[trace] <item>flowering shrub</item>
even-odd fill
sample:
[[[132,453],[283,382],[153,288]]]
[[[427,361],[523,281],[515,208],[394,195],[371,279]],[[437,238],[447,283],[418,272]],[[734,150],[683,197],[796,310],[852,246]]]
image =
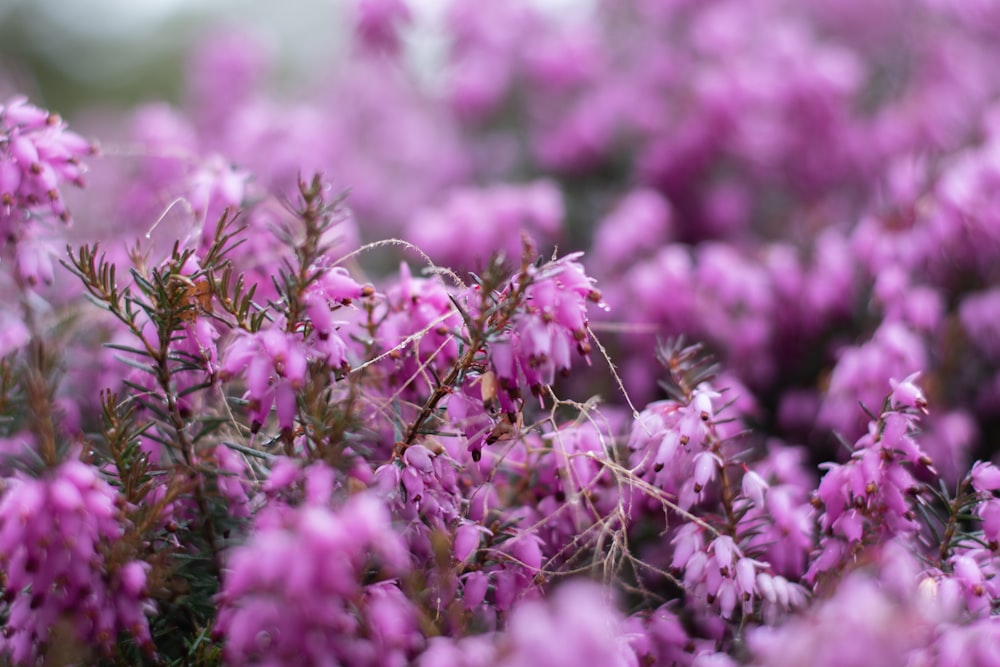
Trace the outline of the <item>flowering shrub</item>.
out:
[[[60,118],[19,96],[0,105],[0,663],[17,665],[696,665],[996,665],[1000,629],[1000,469],[993,462],[1000,412],[1000,218],[998,205],[1000,15],[983,3],[748,0],[604,2],[558,17],[525,0],[449,1],[434,19],[402,0],[362,0],[349,62],[294,101],[268,98],[265,51],[237,35],[215,37],[194,55],[188,107],[149,103],[118,118],[101,154]],[[409,53],[413,37],[433,28],[449,36],[432,78]]]

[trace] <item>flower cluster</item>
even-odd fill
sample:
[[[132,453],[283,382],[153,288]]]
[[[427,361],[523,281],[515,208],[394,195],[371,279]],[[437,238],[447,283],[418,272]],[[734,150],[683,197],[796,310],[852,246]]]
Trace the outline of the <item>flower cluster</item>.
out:
[[[217,631],[227,638],[225,655],[234,664],[285,664],[324,665],[333,660],[341,664],[370,665],[401,664],[416,638],[415,613],[392,580],[378,578],[378,572],[389,577],[404,575],[410,564],[404,545],[391,526],[389,513],[375,496],[357,495],[335,511],[323,497],[329,495],[326,470],[307,470],[307,500],[301,507],[275,507],[257,517],[254,539],[233,552],[222,587]]]
[[[440,208],[421,211],[414,215],[406,230],[406,237],[432,256],[436,260],[452,267],[480,268],[495,254],[500,253],[511,259],[517,258],[521,249],[521,235],[526,234],[539,241],[550,241],[558,236],[565,216],[562,195],[553,182],[538,181],[522,186],[507,185],[478,190],[452,190]],[[464,230],[464,234],[456,234],[456,230]]]
[[[443,667],[447,665],[474,667],[487,664],[508,667],[531,664],[547,667],[557,667],[584,664],[598,664],[616,667],[629,667],[636,664],[635,657],[622,634],[623,620],[607,605],[598,586],[578,582],[561,587],[548,602],[530,601],[517,606],[511,614],[507,633],[502,638],[476,637],[453,641],[443,637],[433,639],[419,661],[420,667]]]
[[[67,183],[82,187],[85,168],[81,159],[95,152],[95,148],[78,135],[68,130],[66,124],[59,116],[32,105],[24,97],[16,97],[0,106],[0,243],[13,245],[19,277],[30,284],[52,283],[53,270],[45,221],[58,219],[65,223],[70,222],[70,215],[60,188]]]
[[[271,52],[242,33],[215,34],[193,53],[184,104],[90,113],[123,150],[103,160],[56,116],[17,97],[0,106],[0,633],[0,664],[476,666],[872,664],[995,665],[1000,603],[1000,471],[995,444],[1000,416],[1000,282],[998,14],[981,3],[750,0],[598,2],[565,13],[531,0],[443,0],[433,10],[407,0],[357,0],[344,66],[315,66],[301,95],[270,95]],[[62,265],[50,260],[68,221],[66,184],[81,185],[86,156],[96,178],[73,203],[75,230]]]
[[[67,130],[65,122],[58,116],[28,103],[24,97],[17,97],[0,106],[3,130],[2,144],[3,148],[0,164],[0,214],[0,230],[5,238],[17,232],[15,225],[26,220],[26,214],[43,218],[53,216],[67,223],[70,218],[59,186],[66,182],[82,187],[85,169],[80,159],[94,152],[94,148],[78,135]]]
[[[914,507],[909,499],[922,492],[912,471],[921,470],[927,475],[935,475],[931,459],[923,452],[912,436],[916,419],[912,410],[917,404],[926,405],[921,396],[910,382],[898,383],[887,408],[875,421],[870,422],[868,432],[855,443],[850,460],[843,464],[830,463],[816,493],[816,504],[824,509],[820,517],[820,526],[825,535],[821,542],[822,554],[815,559],[807,576],[812,579],[819,573],[836,567],[851,558],[852,549],[870,540],[881,542],[896,536],[916,533],[919,528]]]
[[[557,373],[565,373],[570,370],[574,353],[587,359],[592,349],[588,334],[587,302],[601,303],[601,295],[578,261],[579,255],[573,254],[548,263],[537,269],[532,267],[508,286],[510,292],[523,292],[526,308],[512,318],[509,331],[493,342],[490,352],[490,363],[500,384],[510,398],[520,397],[520,387],[527,385],[534,394],[539,394],[542,387],[552,385]]]
[[[0,560],[4,573],[4,603],[7,613],[1,650],[19,664],[35,664],[45,647],[57,645],[81,646],[79,658],[86,658],[90,649],[112,654],[120,632],[126,632],[150,648],[151,640],[147,615],[149,604],[146,591],[146,565],[140,561],[113,563],[113,550],[124,534],[114,489],[100,477],[94,467],[72,460],[52,470],[43,479],[9,478],[0,506]]]

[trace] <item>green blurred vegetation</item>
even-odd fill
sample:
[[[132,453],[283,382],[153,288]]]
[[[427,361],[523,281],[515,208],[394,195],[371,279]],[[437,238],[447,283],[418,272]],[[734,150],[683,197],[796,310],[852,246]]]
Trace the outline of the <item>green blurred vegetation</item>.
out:
[[[292,7],[263,0],[0,0],[0,98],[19,92],[29,95],[34,102],[68,116],[87,108],[127,108],[150,98],[178,103],[184,95],[184,74],[192,47],[222,26],[243,26],[274,44],[277,61],[274,74],[285,81],[300,76],[319,58],[329,58],[338,43],[337,35],[346,3],[342,0],[297,0]]]
[[[178,100],[181,94],[185,52],[198,28],[198,18],[188,13],[171,16],[155,29],[162,35],[101,35],[100,31],[72,33],[53,21],[32,3],[22,2],[6,9],[0,20],[0,90],[6,95],[16,92],[25,92],[37,103],[67,115],[86,107],[126,107],[151,97]]]

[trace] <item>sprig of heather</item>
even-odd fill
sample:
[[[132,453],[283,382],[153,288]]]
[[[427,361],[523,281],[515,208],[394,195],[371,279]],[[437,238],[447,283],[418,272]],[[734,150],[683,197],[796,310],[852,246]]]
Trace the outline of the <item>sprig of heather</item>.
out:
[[[451,334],[460,343],[457,358],[434,388],[405,430],[400,442],[400,451],[415,443],[443,400],[457,388],[470,391],[478,383],[478,393],[491,426],[469,440],[469,449],[474,459],[479,461],[483,444],[491,442],[490,429],[497,429],[504,418],[509,426],[523,407],[523,388],[540,397],[555,380],[555,373],[569,371],[574,346],[579,355],[586,357],[590,350],[586,306],[589,301],[600,301],[600,294],[573,255],[547,262],[537,262],[533,248],[525,238],[520,269],[513,278],[506,278],[502,258],[497,257],[467,293],[449,297],[463,325]],[[452,410],[459,421],[477,416],[461,410],[457,402]],[[503,416],[493,416],[498,410]]]
[[[241,533],[240,518],[249,515],[249,500],[241,483],[230,478],[246,473],[215,433],[231,423],[229,407],[220,407],[210,391],[221,366],[218,344],[223,332],[242,323],[259,327],[264,317],[238,278],[229,292],[232,269],[229,256],[238,245],[241,228],[228,214],[219,220],[212,242],[205,251],[175,245],[168,257],[156,266],[137,248],[132,252],[127,281],[122,285],[123,272],[94,244],[71,251],[66,265],[80,280],[94,302],[119,320],[124,335],[108,346],[117,352],[127,398],[117,401],[110,393],[103,403],[104,435],[91,444],[94,454],[118,487],[131,525],[122,541],[149,566],[151,593],[161,611],[154,619],[151,635],[156,654],[166,657],[189,654],[195,636],[211,627],[216,611],[211,599],[217,593],[225,546],[234,528]]]
[[[153,650],[147,614],[151,610],[146,584],[147,564],[139,560],[115,562],[113,555],[123,536],[123,518],[118,505],[118,495],[93,466],[71,459],[43,473],[38,479],[22,476],[7,479],[0,507],[0,558],[4,572],[4,605],[7,615],[0,650],[16,664],[33,664],[48,652],[68,654],[73,660],[94,660],[93,651],[112,655],[120,632],[128,632],[147,654]]]
[[[410,557],[382,502],[370,494],[355,495],[334,508],[330,496],[334,472],[319,462],[304,472],[306,479],[304,502],[295,508],[276,503],[256,518],[254,537],[232,553],[219,600],[221,608],[216,631],[226,638],[225,658],[234,664],[285,664],[322,665],[334,660],[342,664],[363,665],[402,664],[419,647],[416,612],[398,588],[398,579],[410,569]]]
[[[915,536],[920,528],[915,500],[927,492],[927,484],[918,479],[932,480],[937,476],[931,460],[922,450],[915,437],[918,416],[927,409],[927,401],[911,376],[900,382],[893,381],[893,391],[884,401],[881,413],[869,423],[868,432],[856,441],[847,462],[823,464],[826,472],[818,487],[813,502],[820,509],[819,522],[822,533],[819,553],[814,558],[805,579],[815,582],[824,572],[837,571],[856,559],[867,546],[882,543],[897,537]]]
[[[664,590],[668,598],[680,595],[695,626],[710,627],[713,617],[741,624],[772,622],[807,604],[808,592],[799,582],[803,561],[813,542],[810,513],[795,464],[779,463],[783,452],[774,444],[774,451],[754,456],[752,441],[745,439],[741,418],[747,411],[746,395],[723,403],[724,394],[713,388],[727,380],[716,377],[718,369],[699,345],[689,346],[678,340],[660,347],[659,358],[668,375],[662,386],[672,398],[650,404],[633,423],[629,442],[631,471],[643,492],[642,507],[661,508],[668,516],[669,543],[656,546],[640,563],[641,580],[648,591]],[[652,657],[674,649],[654,643],[643,649]],[[746,389],[734,384],[725,393],[745,393]],[[734,636],[722,636],[715,641],[729,642]],[[660,613],[672,617],[673,612],[664,608]]]
[[[30,285],[53,282],[53,272],[50,243],[47,239],[49,221],[56,220],[68,224],[71,220],[61,188],[68,184],[83,187],[86,168],[81,159],[96,152],[96,148],[78,135],[68,130],[66,124],[59,116],[32,105],[24,97],[16,97],[0,106],[0,237],[4,246],[9,246],[5,255],[15,259],[18,278]]]
[[[343,452],[343,437],[357,418],[358,377],[347,375],[351,365],[347,320],[338,320],[338,313],[360,300],[367,303],[374,294],[373,286],[357,282],[344,267],[336,266],[331,233],[344,215],[340,200],[326,201],[327,184],[317,175],[310,181],[299,181],[299,199],[293,210],[298,227],[289,226],[276,230],[278,241],[293,252],[273,279],[278,298],[269,305],[266,318],[262,315],[248,328],[245,316],[236,321],[236,330],[227,344],[220,367],[219,378],[226,383],[238,375],[245,378],[251,435],[256,435],[268,421],[272,408],[276,415],[280,438],[288,455],[301,447],[313,460],[325,460],[337,466]],[[249,291],[243,301],[251,298]]]

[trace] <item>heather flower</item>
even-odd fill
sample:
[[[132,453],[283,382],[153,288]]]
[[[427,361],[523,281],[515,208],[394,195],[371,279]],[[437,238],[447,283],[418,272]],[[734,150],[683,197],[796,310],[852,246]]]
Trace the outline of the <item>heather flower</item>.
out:
[[[304,384],[307,369],[308,353],[303,341],[298,335],[285,333],[275,326],[255,333],[239,332],[227,348],[220,365],[220,376],[224,381],[239,374],[245,374],[252,428],[255,433],[263,426],[272,407],[275,406],[280,429],[291,429],[295,420],[296,404],[295,391]]]
[[[57,218],[66,224],[71,221],[61,189],[67,182],[82,188],[85,168],[80,160],[95,150],[79,136],[67,130],[66,125],[58,116],[29,104],[25,98],[17,97],[0,106],[0,233],[1,245],[10,244],[19,277],[29,285],[52,284],[54,276],[50,242],[42,225],[45,221]]]
[[[689,596],[688,603],[700,609],[712,609],[724,619],[734,618],[737,613],[752,615],[756,602],[764,619],[771,622],[806,604],[807,596],[803,587],[774,572],[769,562],[748,556],[744,549],[761,550],[750,526],[766,525],[759,514],[748,518],[740,531],[748,534],[741,538],[742,547],[730,535],[718,534],[709,540],[704,526],[693,523],[684,524],[676,533],[672,541],[673,557],[669,567],[678,574]]]
[[[312,330],[310,340],[312,350],[333,369],[343,371],[349,368],[349,349],[347,340],[339,331],[342,326],[350,324],[346,321],[336,320],[334,314],[343,307],[350,306],[356,299],[374,295],[374,289],[369,285],[362,285],[354,280],[345,268],[318,266],[313,268],[316,272],[316,278],[302,291],[301,300],[307,317]]]
[[[3,131],[0,140],[0,229],[5,237],[19,233],[17,227],[26,224],[26,218],[16,225],[20,217],[16,212],[23,211],[36,215],[56,217],[67,223],[70,218],[59,188],[64,182],[82,186],[85,168],[79,160],[94,152],[94,148],[79,136],[67,130],[67,126],[58,116],[31,105],[22,97],[15,97],[0,107],[0,125]]]
[[[582,266],[576,261],[581,254],[577,253],[550,262],[530,272],[526,279],[524,310],[515,314],[511,323],[511,330],[490,343],[490,354],[493,370],[502,388],[511,396],[517,396],[522,381],[535,393],[540,393],[541,387],[553,384],[557,372],[566,372],[570,368],[573,349],[588,361],[591,348],[588,331],[587,302],[601,303],[601,295],[594,287],[594,280],[587,276]],[[507,290],[517,289],[513,283]]]
[[[536,574],[544,562],[545,571],[558,570],[564,563],[571,562],[600,541],[607,530],[618,529],[621,523],[622,495],[613,475],[606,468],[612,463],[608,451],[613,439],[611,433],[599,427],[603,416],[596,408],[590,414],[592,422],[566,424],[540,434],[523,435],[512,442],[498,443],[488,451],[481,464],[482,473],[502,479],[517,480],[525,470],[533,471],[532,504],[525,506],[512,506],[501,510],[504,521],[517,526],[515,530],[493,531],[493,544],[503,541],[500,551],[511,556],[510,566],[526,574]],[[503,495],[512,491],[507,483],[496,488]]]
[[[21,229],[19,234],[13,237],[15,241],[14,256],[18,273],[29,286],[51,285],[54,280],[54,268],[53,258],[56,254],[51,237],[45,235],[45,231],[39,225],[30,225]]]
[[[453,554],[456,560],[460,562],[464,562],[474,555],[480,545],[483,533],[489,533],[488,529],[478,525],[470,523],[464,523],[455,530],[453,549]]]
[[[804,573],[808,556],[813,547],[814,527],[814,509],[808,501],[808,494],[801,488],[788,483],[771,485],[766,495],[766,511],[755,506],[747,510],[740,525],[752,527],[747,550],[756,554],[758,559],[768,563],[773,572],[788,578],[796,579]]]
[[[913,327],[916,331],[933,332],[938,328],[943,318],[944,308],[942,291],[925,285],[913,285],[911,279],[901,267],[887,267],[878,274],[874,288],[874,298],[884,309],[886,321],[898,321]]]
[[[1000,624],[993,616],[965,626],[945,626],[938,642],[933,651],[941,667],[973,666],[978,667],[994,667],[998,664],[997,653],[1000,648]]]
[[[456,640],[450,637],[434,637],[430,639],[427,650],[421,655],[417,664],[421,667],[490,667],[495,664],[496,656],[496,648],[493,635],[478,635],[461,638]]]
[[[19,318],[5,310],[0,312],[0,358],[5,357],[26,344],[30,339],[30,332],[24,322]]]
[[[758,509],[764,509],[765,505],[765,498],[769,485],[757,472],[750,470],[744,473],[741,484],[743,495],[750,499]]]
[[[972,467],[970,474],[973,487],[980,492],[991,492],[1000,490],[1000,470],[990,462],[976,461]]]
[[[357,28],[362,44],[368,48],[376,50],[384,50],[390,53],[395,53],[400,47],[399,29],[411,20],[411,11],[404,0],[358,0],[356,9],[357,13]]]
[[[670,664],[687,665],[692,659],[691,650],[695,644],[675,612],[667,605],[663,605],[647,613],[633,615],[625,620],[625,634],[641,665],[643,661],[653,664]]]
[[[447,26],[454,36],[452,47],[450,74],[446,82],[447,99],[460,118],[470,121],[486,118],[495,111],[513,85],[516,71],[513,65],[519,58],[518,46],[523,38],[537,31],[537,13],[523,3],[503,3],[490,1],[472,9],[460,3],[450,3],[446,17]],[[505,30],[495,30],[498,25],[504,26]]]
[[[119,632],[128,632],[147,649],[152,643],[146,614],[150,609],[145,592],[145,565],[136,561],[115,564],[109,559],[111,547],[123,537],[123,526],[116,507],[117,493],[98,475],[96,468],[71,459],[36,479],[25,477],[9,478],[0,505],[0,562],[5,573],[4,589],[9,611],[0,648],[15,664],[35,664],[41,657],[57,626],[66,622],[79,643],[112,654]]]
[[[919,646],[916,632],[912,632],[913,624],[921,620],[918,613],[908,613],[905,607],[898,606],[880,590],[876,582],[854,578],[842,583],[835,598],[810,612],[803,618],[794,620],[777,629],[761,628],[755,630],[747,640],[758,665],[824,665],[835,666],[870,665],[874,661],[880,664],[903,664],[911,651]]]
[[[408,568],[406,548],[392,526],[388,512],[379,500],[368,494],[354,496],[335,511],[316,493],[305,505],[282,512],[267,512],[257,519],[257,529],[246,544],[232,552],[223,580],[217,630],[226,640],[226,660],[236,664],[281,664],[326,665],[330,660],[357,665],[397,664],[415,649],[418,637],[412,610],[393,579],[370,580],[370,568],[376,567],[388,577],[403,575]]]
[[[463,438],[467,455],[457,451],[453,452],[453,457],[457,460],[462,460],[470,456],[473,461],[481,460],[483,448],[487,441],[495,442],[499,435],[493,436],[499,424],[503,424],[510,430],[510,421],[498,421],[484,409],[482,398],[469,395],[465,392],[454,392],[441,401],[450,422],[456,428]]]
[[[821,572],[836,566],[846,555],[841,539],[852,549],[868,541],[882,542],[892,537],[913,535],[919,527],[915,520],[916,514],[912,504],[912,496],[920,490],[912,471],[918,467],[933,475],[931,461],[913,438],[916,418],[911,408],[904,407],[905,412],[889,408],[869,425],[869,432],[855,443],[850,460],[843,464],[825,463],[826,472],[816,492],[817,504],[824,510],[820,517],[820,526],[826,535],[821,542],[821,554],[811,565],[807,578],[812,580]]]
[[[758,385],[769,383],[778,369],[769,351],[775,343],[779,318],[787,314],[776,307],[778,294],[769,271],[751,256],[723,243],[700,244],[693,249],[674,243],[664,246],[650,259],[632,266],[623,276],[622,294],[609,293],[613,301],[642,303],[645,307],[625,312],[624,317],[639,326],[655,325],[657,331],[672,336],[686,335],[713,343],[721,352],[720,357],[731,365],[741,381]]]
[[[958,311],[959,320],[965,333],[976,347],[980,351],[993,361],[1000,361],[1000,347],[997,343],[1000,338],[1000,316],[996,313],[1000,312],[1000,289],[993,289],[968,295],[963,298]]]
[[[718,453],[708,448],[712,441],[722,442],[715,423],[715,405],[723,405],[723,396],[707,383],[702,383],[691,392],[691,398],[688,404],[672,400],[654,402],[647,406],[633,425],[628,445],[633,452],[632,460],[639,473],[657,486],[678,496],[680,505],[686,509],[701,497],[707,485],[715,479],[723,463]]]
[[[188,63],[187,92],[191,99],[190,109],[207,143],[217,148],[235,124],[234,112],[237,116],[252,103],[268,71],[273,55],[271,46],[263,36],[250,29],[216,30],[197,46]]]
[[[909,408],[918,410],[926,413],[927,409],[927,401],[919,387],[915,384],[915,380],[919,377],[919,372],[907,376],[904,380],[900,381],[890,378],[889,382],[892,392],[890,396],[890,400],[893,407],[900,408]]]
[[[555,667],[586,664],[596,664],[627,667],[637,664],[635,656],[622,634],[623,620],[607,599],[600,588],[592,584],[573,582],[558,588],[551,599],[525,602],[515,607],[508,622],[506,634],[501,638],[500,659],[496,664],[502,666],[518,667],[531,664],[541,667]],[[553,641],[557,637],[563,641]]]
[[[669,235],[672,222],[672,210],[668,202],[656,191],[647,189],[637,189],[627,194],[607,216],[599,224],[594,242],[595,262],[611,267],[624,267],[634,262],[637,254],[644,250],[650,250],[662,244]]]
[[[893,378],[903,377],[901,392],[909,392],[913,378],[910,374],[914,369],[927,367],[926,344],[910,329],[898,322],[884,322],[868,342],[842,350],[832,372],[827,392],[823,399],[818,418],[820,424],[847,437],[857,437],[863,430],[864,412],[858,408],[859,402],[871,411],[878,410],[884,397],[886,384]]]
[[[435,455],[420,443],[408,446],[401,459],[394,461],[376,469],[374,475],[387,502],[397,516],[410,522],[405,533],[413,549],[430,551],[427,542],[429,535],[428,527],[442,529],[455,524],[461,515],[464,501],[460,488],[456,462],[444,452]]]
[[[395,377],[402,379],[403,386],[412,381],[420,391],[425,390],[426,376],[420,370],[426,363],[438,373],[445,373],[458,357],[458,342],[453,334],[461,328],[462,319],[451,301],[451,293],[439,277],[419,278],[413,276],[408,265],[401,264],[398,282],[386,289],[385,298],[376,314],[379,324],[376,334],[376,341],[381,351],[390,353],[389,365]]]
[[[482,268],[493,254],[501,254],[510,261],[514,261],[520,256],[523,233],[540,242],[554,240],[560,232],[565,214],[562,194],[553,182],[542,180],[524,185],[499,185],[478,190],[470,189],[453,190],[440,207],[418,211],[406,229],[406,237],[437,261],[459,268]],[[461,229],[464,233],[456,234],[455,229]]]
[[[227,211],[236,211],[244,200],[249,174],[224,161],[222,157],[213,154],[188,179],[186,197],[198,228],[201,232],[199,242],[204,249],[210,245],[215,228],[214,223]]]
[[[979,565],[971,558],[962,556],[953,560],[954,575],[945,576],[939,571],[920,571],[921,565],[910,552],[907,544],[891,543],[873,555],[874,569],[853,571],[839,583],[832,595],[779,628],[755,628],[747,636],[753,665],[869,665],[874,660],[882,664],[992,664],[970,639],[975,636],[989,645],[996,641],[996,624],[984,609],[981,616],[968,617],[961,612],[962,598],[980,601],[975,606],[983,607],[982,577]]]

